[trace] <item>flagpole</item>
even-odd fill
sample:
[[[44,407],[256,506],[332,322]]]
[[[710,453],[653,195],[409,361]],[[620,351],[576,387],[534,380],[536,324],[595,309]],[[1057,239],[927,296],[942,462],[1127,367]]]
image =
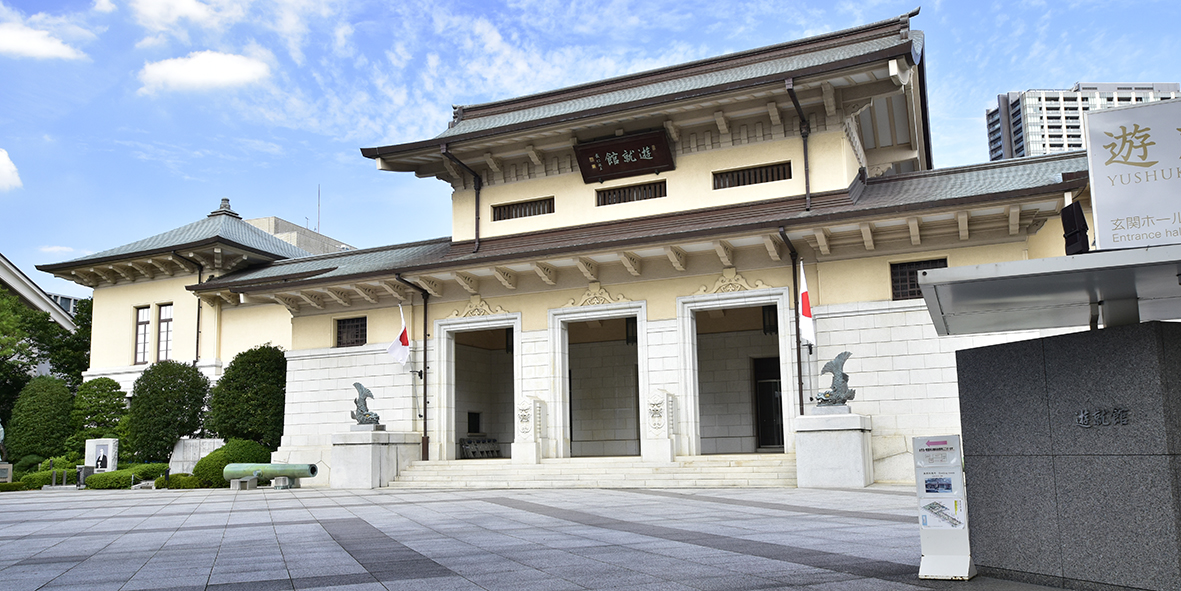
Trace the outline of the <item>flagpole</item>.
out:
[[[429,436],[427,428],[427,418],[428,412],[427,407],[428,397],[427,379],[428,375],[427,368],[427,337],[429,324],[428,315],[428,309],[429,293],[423,288],[402,278],[400,273],[395,273],[396,281],[413,289],[421,295],[423,307],[423,328],[421,337],[422,347],[422,365],[419,371],[422,382],[422,422],[423,432],[420,445],[421,449],[421,459],[425,461],[429,460]]]

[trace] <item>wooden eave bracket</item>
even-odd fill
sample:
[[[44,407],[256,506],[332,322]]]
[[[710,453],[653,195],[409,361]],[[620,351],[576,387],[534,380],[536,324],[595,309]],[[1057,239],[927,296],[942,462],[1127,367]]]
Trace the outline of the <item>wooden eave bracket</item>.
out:
[[[576,260],[576,265],[579,270],[588,281],[598,281],[598,264],[593,260],[585,257],[581,257]]]
[[[1008,207],[1007,213],[1009,220],[1009,225],[1008,229],[1010,235],[1017,235],[1020,230],[1020,225],[1021,205],[1012,205]]]
[[[470,294],[474,295],[479,293],[479,278],[468,273],[462,272],[456,272],[454,275],[457,282],[462,288]]]
[[[713,116],[720,134],[725,134],[729,133],[728,125],[729,123],[724,111],[715,111]]]
[[[226,303],[235,306],[239,305],[240,299],[237,295],[232,292],[225,290],[221,290],[215,293],[219,297]]]
[[[829,118],[835,116],[837,111],[837,103],[835,90],[831,83],[826,81],[821,84],[822,96],[826,114]]]
[[[507,289],[514,290],[517,288],[517,277],[516,273],[509,269],[504,267],[494,267],[493,273],[497,280]]]
[[[419,276],[409,280],[426,290],[431,296],[438,297],[442,297],[442,295],[444,290],[442,282],[432,277],[426,276]]]
[[[959,211],[956,214],[960,241],[964,241],[969,239],[969,227],[968,223],[969,219],[969,213],[966,211]]]
[[[324,291],[329,297],[340,305],[346,307],[351,306],[351,299],[347,291],[339,288],[334,288],[330,287],[325,289]]]
[[[619,259],[627,271],[633,276],[639,277],[641,274],[641,258],[633,252],[625,252],[618,253]]]
[[[687,260],[687,255],[684,250],[676,246],[668,246],[664,248],[665,253],[675,270],[680,271],[685,271]]]
[[[369,303],[378,303],[378,294],[373,288],[367,285],[359,284],[354,284],[349,286],[349,288],[356,293],[363,299]]]
[[[297,313],[301,310],[299,305],[292,297],[282,294],[270,294],[269,298],[285,307],[292,313]]]
[[[538,152],[533,145],[528,145],[525,149],[526,154],[528,155],[534,166],[544,166],[544,155]]]
[[[324,309],[324,303],[322,298],[317,293],[305,291],[301,291],[296,294],[305,302],[318,310]]]
[[[772,235],[763,235],[763,242],[768,254],[772,261],[782,261],[782,251],[784,244],[778,236]]]
[[[158,269],[164,274],[168,276],[174,276],[174,270],[165,262],[171,262],[166,259],[164,260],[155,259],[153,258],[146,261]]]
[[[88,287],[94,287],[100,282],[91,277],[89,277],[82,275],[86,272],[79,270],[72,270],[69,277],[62,275],[58,275],[58,276],[81,284]]]
[[[142,263],[133,261],[128,263],[129,266],[141,274],[148,279],[153,279],[155,274],[148,266]]]
[[[557,278],[557,269],[550,265],[540,262],[532,262],[532,268],[541,280],[548,285],[555,285]]]
[[[911,75],[911,65],[903,58],[896,58],[889,61],[889,74],[892,81],[899,87],[904,86],[909,83]]]
[[[772,125],[782,125],[780,114],[780,111],[776,102],[768,102],[766,106]]]
[[[113,284],[117,284],[117,277],[114,275],[109,273],[102,269],[95,267],[91,267],[93,268],[88,269],[89,272],[100,277],[109,283]]]
[[[915,246],[921,245],[921,238],[919,221],[918,217],[907,217],[907,224],[909,229],[911,244]]]
[[[874,227],[872,223],[862,222],[859,225],[866,251],[871,251],[875,249],[874,239],[873,230],[874,232]]]
[[[131,282],[137,281],[138,277],[134,273],[123,267],[112,264],[107,266],[109,269],[114,271],[124,278]]]
[[[666,120],[663,124],[666,130],[671,138],[674,142],[680,141],[679,128],[674,122]]]
[[[831,254],[828,240],[829,234],[829,230],[826,228],[814,228],[813,233],[817,241],[817,244],[822,254],[827,255]]]
[[[714,249],[721,262],[723,267],[730,267],[734,266],[733,261],[733,247],[727,241],[721,240],[712,242]]]

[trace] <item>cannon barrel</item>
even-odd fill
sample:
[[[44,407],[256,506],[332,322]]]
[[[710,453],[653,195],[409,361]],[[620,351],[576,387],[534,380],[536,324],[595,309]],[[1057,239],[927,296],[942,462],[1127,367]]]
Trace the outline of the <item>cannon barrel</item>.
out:
[[[226,481],[238,478],[249,478],[258,472],[261,479],[272,480],[277,477],[300,478],[316,477],[319,468],[314,464],[264,464],[242,463],[233,463],[225,466],[223,470],[223,476]]]

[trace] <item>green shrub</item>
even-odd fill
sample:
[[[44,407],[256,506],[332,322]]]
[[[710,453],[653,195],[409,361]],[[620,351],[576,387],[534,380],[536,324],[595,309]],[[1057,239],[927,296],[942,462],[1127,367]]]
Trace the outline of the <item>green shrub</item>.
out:
[[[74,452],[70,452],[63,455],[44,460],[37,466],[37,471],[45,471],[55,469],[60,470],[66,467],[72,469],[76,466],[83,463],[83,458],[81,454]]]
[[[123,489],[130,488],[132,484],[132,476],[135,475],[135,484],[149,479],[153,481],[158,477],[169,467],[163,463],[151,463],[149,464],[135,464],[123,469],[107,472],[94,474],[86,479],[86,487],[92,489]]]
[[[16,475],[22,475],[31,471],[38,471],[40,463],[45,459],[43,457],[35,454],[30,454],[21,458],[13,467],[14,478],[20,478]]]
[[[23,482],[17,481],[18,482],[6,483],[0,483],[0,492],[19,491],[27,490],[27,486]]]
[[[23,476],[20,481],[30,489],[39,489],[44,486],[50,484],[54,471],[47,470],[30,473]],[[77,484],[77,472],[72,464],[69,469],[65,470],[66,478],[65,484]],[[58,485],[62,485],[62,469],[57,467],[56,482]]]
[[[269,344],[259,346],[238,354],[230,363],[216,386],[212,389],[207,428],[223,439],[245,439],[258,442],[272,450],[277,449],[283,432],[286,379],[286,358],[281,348]]]
[[[172,361],[164,361],[151,365],[135,382],[130,408],[126,417],[126,443],[136,462],[160,462],[168,460],[175,444],[180,438],[196,433],[201,427],[201,416],[209,390],[209,381],[196,367]]]
[[[66,444],[68,450],[84,453],[86,439],[115,438],[119,436],[118,428],[120,421],[127,411],[127,398],[117,382],[109,378],[97,378],[83,383],[78,389],[74,399],[71,415],[71,423],[75,431]]]
[[[184,473],[171,474],[166,484],[164,476],[158,477],[155,481],[155,488],[160,489],[193,489],[202,488],[200,479],[190,474]]]
[[[260,443],[248,440],[232,439],[224,445],[199,460],[192,474],[199,479],[204,487],[221,488],[228,487],[228,483],[225,479],[223,473],[225,466],[232,463],[270,463],[271,451]]]
[[[22,390],[13,409],[11,425],[7,432],[5,444],[13,457],[22,457],[32,454],[49,457],[64,451],[66,439],[73,435],[69,417],[73,402],[72,396],[64,380],[48,376],[41,376],[32,379]]]

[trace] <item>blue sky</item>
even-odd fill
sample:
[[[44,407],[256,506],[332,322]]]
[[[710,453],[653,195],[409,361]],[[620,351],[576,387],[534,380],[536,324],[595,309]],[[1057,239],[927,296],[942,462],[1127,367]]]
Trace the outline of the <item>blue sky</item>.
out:
[[[505,2],[428,2],[297,0],[137,0],[0,1],[0,251],[49,291],[86,296],[90,290],[34,270],[34,265],[62,261],[136,240],[200,219],[227,197],[243,217],[275,216],[316,227],[318,185],[321,193],[320,230],[354,246],[367,247],[450,235],[449,186],[410,174],[379,172],[357,149],[429,138],[445,129],[453,105],[484,102],[776,43],[898,16],[916,7],[915,1],[603,1],[592,3],[516,0]],[[935,165],[943,167],[987,161],[983,113],[1001,92],[1034,88],[1067,88],[1079,81],[1180,82],[1179,2],[927,2],[911,27],[924,30]]]

